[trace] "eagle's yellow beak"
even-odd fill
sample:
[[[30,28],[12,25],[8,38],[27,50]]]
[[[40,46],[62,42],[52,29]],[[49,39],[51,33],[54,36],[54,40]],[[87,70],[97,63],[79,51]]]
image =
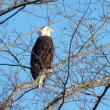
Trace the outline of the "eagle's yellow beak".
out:
[[[54,30],[52,29],[48,29],[49,32],[54,32]]]

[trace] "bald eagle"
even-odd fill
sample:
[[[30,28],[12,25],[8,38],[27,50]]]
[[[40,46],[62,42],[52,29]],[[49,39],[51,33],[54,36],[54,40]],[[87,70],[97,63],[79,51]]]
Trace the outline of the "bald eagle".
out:
[[[53,59],[54,53],[54,47],[53,42],[51,36],[51,32],[55,31],[47,26],[44,26],[44,27],[40,29],[39,34],[39,36],[32,50],[30,64],[31,74],[34,80],[36,80],[42,71],[46,69],[50,69],[51,68],[51,64]],[[45,77],[40,77],[38,84],[38,87],[40,88],[45,85],[42,83],[44,83],[46,76],[44,75]]]

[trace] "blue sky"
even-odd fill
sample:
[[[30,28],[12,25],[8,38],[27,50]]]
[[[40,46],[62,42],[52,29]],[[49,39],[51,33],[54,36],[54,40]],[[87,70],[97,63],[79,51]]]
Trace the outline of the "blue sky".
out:
[[[56,48],[55,57],[53,64],[54,66],[59,60],[68,56],[69,43],[74,30],[76,27],[79,19],[80,19],[88,5],[89,1],[85,0],[81,1],[82,0],[69,0],[69,2],[66,0],[64,4],[61,0],[60,1],[46,5],[34,5],[28,6],[23,10],[17,14],[12,18],[2,25],[0,25],[0,32],[1,40],[2,38],[7,45],[18,37],[25,35],[25,34],[40,28],[41,27],[46,24],[47,24],[48,20],[50,20],[54,22],[51,26],[55,31],[52,35],[53,40]],[[95,26],[92,28],[97,28],[102,22],[102,17],[105,13],[105,15],[109,15],[110,14],[109,9],[105,3],[104,10],[100,4],[100,2],[96,0],[92,0],[92,2],[88,11],[85,17],[85,19],[84,24],[81,25],[79,31],[80,32],[75,35],[75,39],[73,39],[73,46],[72,51],[73,53],[77,53],[79,48],[77,48],[77,44],[82,44],[87,38],[90,32],[89,31],[87,27],[91,24]],[[38,35],[35,31],[34,33],[30,35],[26,35],[25,37],[20,40],[17,41],[15,45],[9,46],[10,50],[15,54],[22,64],[29,66],[29,65],[31,50],[38,36]],[[55,96],[52,94],[50,95],[46,94],[46,90],[45,89],[43,90],[34,90],[25,95],[21,100],[20,104],[25,107],[27,106],[28,107],[23,109],[26,110],[30,110],[30,106],[31,106],[31,110],[36,110],[36,104],[38,99],[41,100],[41,104],[39,101],[37,108],[38,106],[37,110],[42,110],[43,108],[42,104],[46,105],[44,101],[48,99],[51,99]],[[30,82],[32,79],[31,75],[29,70],[23,70],[22,68],[16,67],[1,66],[1,73],[5,73],[9,75],[15,77],[13,76],[19,77],[18,84],[26,82]],[[109,36],[109,30],[110,26],[109,24],[105,26],[97,34],[97,45],[101,45],[105,44],[110,43]],[[2,63],[13,63],[13,60],[16,65],[15,59],[12,58],[8,53],[2,52],[0,54],[0,58]],[[70,103],[65,104],[62,110],[74,110],[72,109],[79,110],[76,103],[74,103],[70,101]],[[9,78],[4,78],[4,74],[0,79],[1,84],[2,83],[7,84],[7,83],[12,84],[12,82],[7,79]],[[97,110],[109,110],[109,107],[108,107],[103,104],[101,104],[98,108]],[[4,16],[0,18],[0,20],[2,20],[12,13],[8,13],[10,14]],[[102,88],[98,89],[97,87],[96,92],[98,92],[102,90]],[[76,73],[74,72],[76,74],[78,73],[77,68],[79,67],[75,67],[76,69]],[[74,63],[78,61],[80,59],[75,59]],[[17,82],[13,78],[13,83]],[[77,100],[78,97],[75,97],[74,100]],[[1,48],[5,47],[1,44]],[[95,100],[91,97],[91,101]],[[86,49],[82,50],[85,51],[89,51]],[[31,100],[30,101],[26,100],[27,98]],[[31,102],[32,99],[34,99],[34,102]],[[93,55],[91,55],[87,57],[91,57]],[[82,64],[78,65],[76,66],[81,66],[81,65]],[[78,76],[79,80],[81,79]],[[66,68],[66,64],[64,67]],[[103,0],[101,0],[102,3]],[[106,103],[108,103],[107,100]],[[76,36],[81,36],[79,37]]]

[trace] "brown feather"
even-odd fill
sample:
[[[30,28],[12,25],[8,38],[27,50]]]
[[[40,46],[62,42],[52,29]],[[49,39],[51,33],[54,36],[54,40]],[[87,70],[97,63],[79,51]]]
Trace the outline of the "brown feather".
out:
[[[47,36],[42,36],[38,38],[32,50],[30,63],[31,67],[31,73],[34,80],[36,80],[36,78],[40,75],[38,74],[44,70],[42,69],[50,69],[51,67],[51,63],[53,59],[54,51],[54,47],[53,43],[52,38],[51,38]]]

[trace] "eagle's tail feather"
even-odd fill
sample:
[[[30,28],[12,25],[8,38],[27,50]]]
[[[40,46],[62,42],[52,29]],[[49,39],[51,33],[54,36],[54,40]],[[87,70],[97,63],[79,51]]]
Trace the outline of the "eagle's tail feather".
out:
[[[45,74],[38,77],[40,78],[37,80],[39,80],[38,83],[38,88],[40,88],[44,87],[45,78],[46,78]]]

